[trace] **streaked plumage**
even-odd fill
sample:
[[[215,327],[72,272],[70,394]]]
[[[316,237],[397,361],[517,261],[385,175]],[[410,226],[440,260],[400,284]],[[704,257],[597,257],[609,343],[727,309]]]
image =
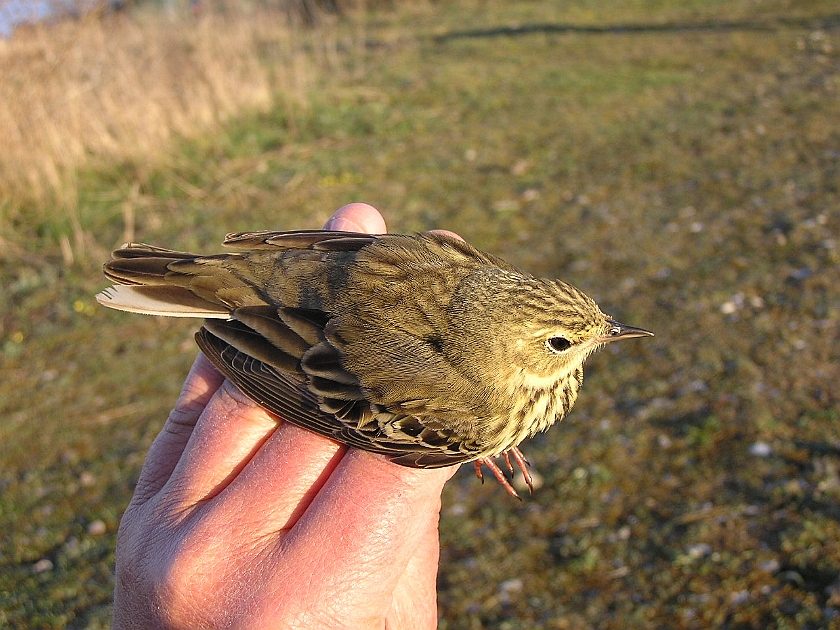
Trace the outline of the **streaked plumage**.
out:
[[[345,232],[297,231],[229,234],[223,244],[238,251],[208,257],[141,245],[127,245],[115,252],[103,271],[116,284],[96,297],[107,307],[148,314],[207,318],[196,336],[199,347],[228,378],[260,405],[288,421],[354,447],[381,454],[404,466],[431,468],[475,461],[478,475],[483,462],[512,494],[512,488],[491,458],[503,454],[511,471],[509,452],[528,475],[517,444],[565,416],[574,403],[583,378],[583,360],[603,342],[652,334],[615,322],[602,313],[593,300],[572,286],[556,280],[540,280],[451,236],[440,234],[375,236]]]

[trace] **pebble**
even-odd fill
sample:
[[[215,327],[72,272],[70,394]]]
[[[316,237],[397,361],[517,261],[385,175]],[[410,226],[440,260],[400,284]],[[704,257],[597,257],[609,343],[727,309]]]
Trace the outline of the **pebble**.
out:
[[[772,453],[772,447],[765,442],[761,441],[757,441],[750,446],[749,449],[750,454],[759,457],[769,457]]]
[[[37,574],[52,570],[54,566],[52,561],[46,558],[43,558],[36,562],[32,567],[33,573]]]
[[[499,591],[503,593],[514,593],[521,592],[524,587],[523,581],[519,578],[512,578],[502,582],[499,586]]]
[[[825,588],[825,593],[828,597],[827,605],[831,606],[836,607],[840,606],[840,581],[839,581]]]
[[[522,580],[518,578],[512,578],[507,580],[506,580],[499,585],[499,601],[504,604],[508,604],[512,601],[512,596],[521,592],[524,588],[524,584]]]
[[[87,533],[92,536],[97,536],[106,533],[107,529],[105,522],[100,519],[97,519],[88,524],[87,529]]]
[[[520,469],[516,466],[512,484],[516,490],[522,493],[529,493],[530,490]],[[528,467],[532,478],[532,484],[535,491],[544,485],[544,477],[532,467]]]
[[[741,590],[730,593],[730,603],[734,605],[741,605],[745,603],[750,599],[750,595],[749,591],[745,590]]]
[[[459,517],[464,515],[468,512],[467,506],[463,503],[454,503],[447,509],[447,513],[452,516]]]
[[[700,543],[690,546],[687,550],[687,555],[692,558],[698,558],[703,557],[708,555],[713,551],[710,545],[704,543]]]

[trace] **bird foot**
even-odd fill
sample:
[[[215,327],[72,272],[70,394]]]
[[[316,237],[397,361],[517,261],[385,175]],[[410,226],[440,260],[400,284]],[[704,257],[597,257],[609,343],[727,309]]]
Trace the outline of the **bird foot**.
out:
[[[484,480],[482,465],[487,466],[497,480],[511,496],[521,500],[521,498],[505,475],[501,468],[495,463],[491,457],[485,457],[474,460],[474,466],[476,474],[483,484]],[[531,494],[533,494],[534,489],[533,484],[533,479],[527,467],[529,463],[520,450],[516,447],[502,453],[507,468],[512,476],[514,473],[514,467],[510,456],[520,469]]]

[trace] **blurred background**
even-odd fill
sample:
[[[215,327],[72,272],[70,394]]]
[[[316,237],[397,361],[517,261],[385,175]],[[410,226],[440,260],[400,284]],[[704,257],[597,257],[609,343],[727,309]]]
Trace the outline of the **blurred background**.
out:
[[[838,410],[840,283],[840,12],[834,0],[627,0],[407,0],[403,2],[348,0],[41,3],[9,0],[0,9],[0,628],[108,628],[116,531],[147,449],[168,414],[196,352],[191,336],[199,322],[137,317],[98,308],[92,296],[106,284],[99,269],[113,247],[129,239],[208,253],[232,230],[317,228],[339,206],[359,199],[380,208],[395,233],[442,227],[538,275],[561,278],[584,289],[618,320],[655,331],[654,339],[616,344],[590,359],[578,405],[565,421],[522,447],[540,478],[539,490],[519,504],[492,483],[480,486],[467,465],[444,490],[439,594],[440,628],[732,628],[840,628],[840,414]]]

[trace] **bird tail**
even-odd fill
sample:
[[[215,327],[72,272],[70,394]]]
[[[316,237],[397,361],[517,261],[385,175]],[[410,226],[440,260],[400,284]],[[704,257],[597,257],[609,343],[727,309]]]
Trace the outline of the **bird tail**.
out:
[[[104,306],[128,312],[177,317],[229,318],[231,309],[215,299],[207,299],[179,283],[172,281],[173,274],[170,265],[181,262],[188,264],[193,263],[197,257],[192,254],[141,244],[127,244],[113,252],[111,261],[105,263],[103,269],[105,276],[116,284],[96,294],[96,300]]]

